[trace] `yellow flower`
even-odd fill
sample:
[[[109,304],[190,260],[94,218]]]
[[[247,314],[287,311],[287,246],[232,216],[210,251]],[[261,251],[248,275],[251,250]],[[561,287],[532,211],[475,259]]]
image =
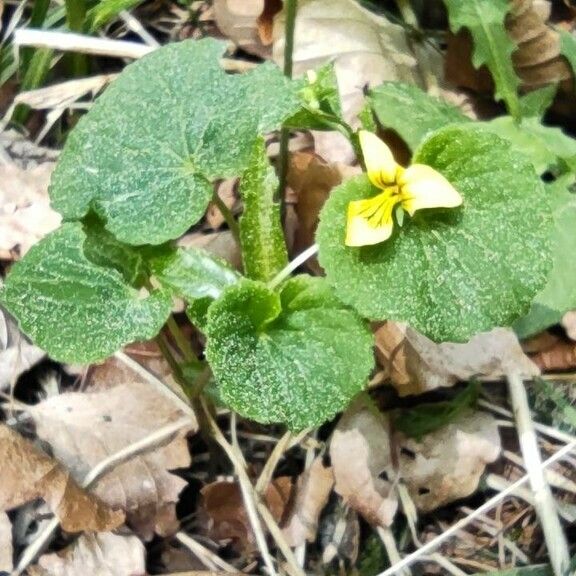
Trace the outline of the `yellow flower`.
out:
[[[389,147],[374,134],[362,129],[359,133],[359,139],[369,179],[373,185],[383,191],[374,197],[350,202],[348,206],[345,245],[350,246],[373,245],[387,240],[392,234],[394,222],[393,217],[394,209],[398,205],[412,217],[417,210],[428,208],[447,208],[461,206],[462,198],[445,177],[429,166],[416,163],[405,169],[396,162]]]

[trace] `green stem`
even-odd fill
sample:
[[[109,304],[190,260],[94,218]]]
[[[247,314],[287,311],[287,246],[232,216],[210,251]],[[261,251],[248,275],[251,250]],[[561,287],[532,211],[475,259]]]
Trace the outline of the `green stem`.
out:
[[[297,0],[285,0],[284,3],[286,17],[285,18],[285,38],[284,61],[283,72],[288,78],[292,78],[295,22],[297,10]],[[284,202],[284,189],[285,191],[288,168],[289,151],[290,129],[284,127],[281,131],[280,139],[279,162],[279,185],[276,194],[275,202],[280,201],[283,208]]]
[[[238,223],[235,218],[230,209],[226,205],[215,191],[213,194],[213,201],[216,205],[224,218],[237,243],[240,244],[240,231]]]
[[[167,327],[175,341],[177,346],[186,362],[198,362],[198,359],[191,346],[190,343],[178,325],[173,315],[170,315],[166,323]]]
[[[65,0],[67,26],[70,31],[81,33],[83,32],[87,14],[87,7],[86,0]],[[74,53],[69,55],[70,66],[72,75],[78,77],[86,76],[89,71],[89,64],[86,54]]]

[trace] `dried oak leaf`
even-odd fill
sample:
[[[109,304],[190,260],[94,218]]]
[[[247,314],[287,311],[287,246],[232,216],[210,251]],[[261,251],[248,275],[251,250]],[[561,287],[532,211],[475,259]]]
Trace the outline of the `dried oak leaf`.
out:
[[[283,530],[284,535],[290,547],[298,547],[307,541],[312,542],[316,539],[319,517],[327,503],[334,484],[333,468],[324,466],[321,458],[317,458],[298,480],[295,501],[292,513]]]
[[[380,363],[388,370],[392,383],[401,396],[423,393],[441,387],[450,387],[458,381],[467,380],[475,376],[482,376],[496,378],[512,371],[528,376],[539,375],[539,369],[523,352],[515,334],[509,329],[497,328],[489,332],[478,334],[466,343],[435,343],[415,330],[402,323],[386,322],[375,332],[376,353]]]
[[[63,529],[68,532],[91,531],[110,531],[124,522],[124,513],[119,510],[114,510],[95,496],[84,491],[72,478],[70,473],[54,460],[39,450],[30,442],[4,425],[0,425],[0,461],[2,465],[2,488],[0,492],[0,512],[12,509],[41,497],[59,519]]]
[[[418,509],[427,512],[448,503],[468,496],[476,490],[481,476],[487,464],[496,460],[500,452],[500,440],[497,423],[494,417],[488,414],[478,412],[463,415],[448,425],[426,435],[419,441],[407,437],[400,433],[395,440],[399,448],[399,471]]]
[[[162,427],[184,417],[171,401],[145,383],[133,381],[102,392],[88,393],[68,393],[48,399],[30,408],[30,414],[36,425],[38,436],[50,444],[56,457],[68,467],[75,478],[83,478],[91,468],[111,455],[144,438]],[[133,459],[115,468],[100,481],[94,491],[105,502],[111,506],[123,509],[132,528],[144,538],[152,538],[154,531],[162,535],[174,532],[178,528],[175,507],[180,492],[187,483],[169,470],[190,466],[190,458],[186,438],[187,433],[197,430],[197,424],[191,420],[189,429],[183,430],[163,446]]]
[[[340,420],[333,434],[330,446],[330,454],[335,482],[335,491],[354,509],[373,525],[390,526],[396,513],[398,502],[391,483],[395,475],[392,464],[389,425],[387,418],[383,415],[377,415],[365,408],[358,410],[351,408]]]
[[[232,540],[234,546],[238,551],[248,553],[255,550],[256,541],[244,505],[241,489],[237,482],[229,481],[217,481],[203,487],[201,491],[202,497],[202,510],[207,522],[208,533],[211,538],[216,541]],[[282,520],[289,502],[292,488],[291,477],[280,477],[273,480],[269,485],[264,495],[264,501],[277,523]]]
[[[12,532],[12,525],[6,513],[0,511],[0,572],[11,572],[13,568],[13,555]]]
[[[569,311],[562,317],[561,324],[566,331],[567,336],[572,340],[576,340],[576,311]]]
[[[12,260],[25,254],[33,244],[60,225],[61,216],[49,207],[48,186],[51,173],[55,163],[47,162],[36,166],[25,169],[14,165],[0,165],[0,259],[7,260]]]
[[[60,552],[44,555],[39,559],[38,564],[29,569],[30,576],[102,576],[142,576],[146,575],[145,558],[145,548],[141,541],[134,536],[117,535],[109,532],[98,534],[84,534],[71,545]]]
[[[0,308],[0,390],[5,389],[15,382],[19,376],[30,368],[46,355],[44,351],[29,342],[27,338],[21,333],[16,323]]]

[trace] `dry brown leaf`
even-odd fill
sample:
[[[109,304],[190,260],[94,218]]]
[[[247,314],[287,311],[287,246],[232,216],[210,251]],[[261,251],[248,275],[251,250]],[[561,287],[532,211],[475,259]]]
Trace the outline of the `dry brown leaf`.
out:
[[[497,379],[511,370],[527,376],[539,375],[539,369],[523,352],[515,334],[509,329],[497,328],[489,332],[479,334],[466,343],[443,343],[437,344],[410,327],[400,323],[387,322],[375,332],[376,353],[380,362],[389,372],[393,385],[401,396],[423,393],[441,387],[449,387],[462,380],[467,380],[474,376],[483,376]]]
[[[333,62],[338,81],[344,116],[355,128],[358,124],[357,116],[363,105],[365,88],[378,85],[387,80],[400,80],[418,85],[420,79],[416,69],[416,61],[411,52],[405,29],[363,8],[355,0],[300,0],[296,19],[293,58],[294,74],[299,75],[328,62]],[[345,137],[335,132],[315,132],[316,152],[327,160],[351,163],[354,158],[353,150]],[[284,29],[284,11],[275,16],[273,58],[281,66],[285,46]]]
[[[11,260],[25,254],[29,248],[44,236],[58,227],[61,221],[61,216],[50,208],[47,189],[54,164],[50,162],[26,169],[21,168],[15,165],[0,165],[0,259]]]
[[[548,84],[559,83],[562,90],[570,93],[573,89],[572,71],[567,61],[560,53],[560,35],[548,25],[551,7],[550,2],[541,0],[510,0],[512,7],[506,19],[506,28],[517,49],[512,55],[515,70],[522,82],[522,87],[528,91]],[[446,78],[454,84],[480,92],[492,91],[492,80],[486,69],[475,70],[471,63],[471,51],[472,43],[468,32],[461,32],[455,36],[449,35],[445,64]]]
[[[217,184],[217,193],[219,197],[229,210],[233,211],[233,209],[238,200],[236,190],[237,178],[224,180]],[[225,219],[221,212],[214,202],[210,202],[206,215],[206,223],[209,229],[213,230],[217,230],[225,223]]]
[[[70,546],[57,553],[43,555],[39,560],[37,565],[29,570],[31,576],[142,576],[146,575],[145,558],[145,548],[141,541],[134,536],[126,536],[109,533],[97,534],[84,534]]]
[[[241,256],[238,245],[230,231],[224,231],[207,234],[199,232],[194,232],[186,235],[177,242],[178,247],[189,248],[193,247],[198,248],[202,248],[224,259],[234,267],[240,270],[241,264]]]
[[[572,340],[576,340],[576,311],[569,311],[562,317],[561,324],[566,331],[567,336]]]
[[[5,389],[15,382],[18,377],[46,355],[44,351],[30,343],[24,335],[19,330],[17,324],[0,308],[0,390]]]
[[[252,54],[265,58],[270,58],[272,52],[270,47],[271,41],[271,20],[275,7],[277,11],[277,3],[269,0],[214,0],[213,6],[216,23],[221,32],[225,35],[240,48]]]
[[[361,172],[360,168],[337,163],[330,164],[313,154],[305,152],[296,152],[290,156],[289,170],[287,177],[287,184],[294,194],[295,209],[298,219],[298,225],[294,233],[294,252],[298,253],[314,243],[314,239],[320,211],[330,193],[331,189],[338,185],[345,179]]]
[[[541,351],[531,356],[532,361],[544,372],[567,370],[572,369],[576,367],[576,342],[566,342],[560,340],[550,348]]]
[[[0,572],[11,572],[13,568],[13,555],[12,532],[12,525],[6,513],[0,511]]]
[[[299,479],[297,489],[293,511],[283,530],[284,535],[290,547],[298,547],[307,541],[313,542],[316,538],[319,517],[327,503],[334,484],[334,477],[331,467],[324,467],[321,458],[317,458]]]
[[[38,436],[50,444],[56,457],[68,467],[75,478],[83,478],[91,468],[111,455],[144,438],[162,427],[183,417],[173,403],[148,384],[133,381],[108,390],[92,393],[68,393],[48,399],[30,408],[30,414],[36,425]],[[151,538],[154,532],[161,534],[173,533],[178,527],[175,509],[179,494],[187,482],[168,471],[189,466],[190,458],[185,435],[197,429],[197,423],[191,421],[189,430],[184,430],[163,447],[137,457],[117,467],[100,481],[94,491],[108,505],[126,510],[127,520],[136,532],[146,538]]]
[[[2,488],[0,492],[0,512],[12,509],[38,498],[42,498],[59,519],[63,529],[68,532],[89,531],[106,531],[114,529],[124,522],[124,513],[119,510],[114,510],[95,496],[82,490],[71,477],[70,473],[64,469],[54,460],[36,448],[27,440],[4,425],[0,425],[0,461],[2,465]]]
[[[354,509],[373,525],[390,526],[396,512],[398,503],[392,484],[395,475],[391,461],[391,450],[388,421],[385,416],[375,414],[366,408],[358,410],[352,407],[340,420],[334,432],[330,445],[330,453],[335,481],[335,491]]]
[[[399,471],[417,508],[426,512],[461,498],[469,496],[477,489],[480,478],[487,464],[496,460],[500,451],[500,440],[497,423],[493,416],[483,413],[462,414],[463,415],[451,423],[425,436],[418,442],[399,433],[396,441],[399,448]]]
[[[208,520],[208,532],[211,538],[216,541],[232,540],[234,546],[238,551],[249,552],[254,550],[256,542],[244,504],[241,489],[237,482],[225,481],[216,481],[202,488],[202,509]],[[280,477],[273,480],[269,485],[264,496],[264,500],[272,515],[278,523],[282,520],[289,501],[292,488],[291,477]]]

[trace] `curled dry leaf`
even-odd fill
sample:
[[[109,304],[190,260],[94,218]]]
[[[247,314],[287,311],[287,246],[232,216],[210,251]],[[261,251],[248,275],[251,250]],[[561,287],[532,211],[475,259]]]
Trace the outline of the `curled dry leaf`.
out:
[[[31,367],[45,355],[44,351],[30,343],[26,337],[19,331],[17,324],[0,308],[0,390],[5,389],[15,382],[20,375]]]
[[[389,80],[399,80],[419,84],[419,78],[406,34],[403,28],[363,8],[355,0],[300,0],[296,19],[293,58],[294,74],[299,75],[328,62],[333,62],[340,92],[344,116],[356,128],[358,124],[357,115],[363,106],[365,89]],[[354,157],[351,146],[341,134],[334,133],[315,133],[316,151],[327,160],[350,163]],[[284,11],[275,17],[273,36],[273,58],[280,66],[283,60],[285,44],[284,31]]]
[[[512,56],[514,67],[522,82],[523,88],[530,90],[554,83],[559,83],[563,91],[572,92],[572,73],[568,62],[560,52],[560,36],[548,23],[551,9],[550,1],[539,0],[510,0],[511,9],[507,16],[505,24],[509,35],[517,47]],[[449,35],[445,66],[447,80],[459,86],[482,92],[491,91],[492,84],[489,74],[485,69],[475,70],[471,63],[471,38],[465,31],[454,36]]]
[[[13,568],[13,555],[12,532],[12,525],[6,513],[0,511],[0,572],[11,572]]]
[[[248,553],[253,552],[256,548],[256,540],[247,514],[244,505],[241,489],[237,482],[225,481],[217,481],[202,487],[202,510],[208,521],[208,533],[213,540],[218,541],[232,540],[234,546],[238,551]],[[292,483],[290,477],[280,477],[273,480],[269,485],[264,495],[264,500],[272,515],[277,522],[281,521],[285,513],[291,495]]]
[[[103,576],[142,576],[146,575],[145,558],[145,548],[141,541],[134,536],[124,536],[107,532],[99,534],[84,534],[70,546],[57,553],[43,555],[39,560],[37,565],[29,570],[30,576]]]
[[[552,346],[547,349],[542,350],[531,356],[532,361],[544,372],[549,372],[567,370],[572,369],[576,367],[576,343],[559,340]]]
[[[88,393],[67,393],[49,399],[30,408],[30,414],[36,425],[38,436],[50,444],[56,457],[68,467],[75,478],[82,478],[98,463],[183,416],[170,400],[147,384],[133,381],[102,392]],[[179,494],[187,482],[168,471],[189,466],[190,458],[185,435],[197,429],[197,423],[191,420],[189,430],[183,430],[167,444],[148,453],[138,456],[115,468],[99,482],[94,491],[108,505],[126,510],[127,520],[136,532],[146,538],[151,538],[155,531],[161,535],[174,532],[178,526],[175,509]]]
[[[25,169],[14,165],[0,165],[0,259],[11,260],[25,254],[29,248],[44,236],[58,227],[61,221],[61,216],[49,207],[48,187],[50,176],[55,164],[47,162],[36,166]]]
[[[6,426],[0,424],[0,461],[2,465],[2,488],[0,492],[0,512],[12,509],[38,498],[42,498],[59,519],[63,529],[68,532],[91,531],[110,531],[124,522],[124,512],[117,510],[113,510],[95,496],[84,491],[72,478],[69,472],[54,460],[39,450],[30,442]]]
[[[396,442],[399,448],[399,469],[401,477],[406,484],[412,498],[418,509],[426,512],[461,498],[471,495],[476,489],[487,464],[496,460],[500,451],[500,439],[495,418],[489,414],[475,413],[463,415],[451,423],[425,436],[419,442],[399,434]]]
[[[367,409],[356,410],[352,408],[340,420],[334,432],[330,446],[330,453],[335,482],[335,491],[355,510],[373,525],[390,526],[396,512],[398,503],[392,484],[395,474],[392,464],[389,423],[385,415],[378,415]]]
[[[462,380],[467,380],[475,376],[484,376],[490,378],[499,378],[511,370],[526,376],[539,375],[539,369],[523,352],[515,333],[509,329],[497,328],[489,332],[479,334],[466,343],[443,343],[437,344],[415,330],[404,324],[386,321],[375,333],[377,356],[381,364],[388,370],[393,384],[401,396],[419,394],[441,387],[449,387]]]
[[[334,484],[334,479],[332,469],[323,465],[321,458],[317,458],[298,480],[295,502],[292,513],[283,530],[284,535],[290,547],[298,547],[307,541],[313,542],[316,538],[319,517],[327,503]]]

